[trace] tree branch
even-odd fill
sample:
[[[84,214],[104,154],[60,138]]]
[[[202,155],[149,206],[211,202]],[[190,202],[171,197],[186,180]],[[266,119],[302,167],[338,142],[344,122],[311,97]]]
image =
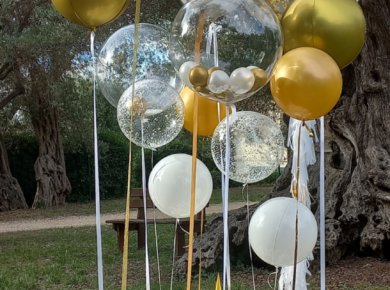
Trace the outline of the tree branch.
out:
[[[14,62],[13,66],[9,66],[11,67],[11,72],[13,69],[15,76],[15,89],[6,97],[0,101],[0,110],[1,110],[10,102],[16,97],[25,93],[25,89],[22,82],[22,78],[19,67],[17,63],[18,62]]]
[[[13,68],[10,62],[6,62],[5,64],[0,67],[0,79],[1,81],[5,79],[13,69]]]

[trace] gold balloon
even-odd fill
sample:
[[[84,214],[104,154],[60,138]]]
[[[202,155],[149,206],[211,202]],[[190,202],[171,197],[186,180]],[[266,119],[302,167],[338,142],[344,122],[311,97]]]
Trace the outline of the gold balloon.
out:
[[[299,120],[306,121],[316,119],[327,114],[336,104],[340,97],[342,89],[342,78],[340,70],[337,64],[329,55],[322,51],[314,48],[306,47],[293,50],[284,55],[278,62],[273,76],[270,81],[271,91],[275,101],[282,111],[291,117]]]
[[[199,65],[192,68],[189,75],[189,79],[192,85],[196,87],[205,87],[207,86],[208,76],[208,70],[204,67]]]
[[[209,136],[213,134],[215,129],[219,123],[218,114],[218,103],[207,99],[198,95],[199,101],[198,124],[198,135],[203,136]],[[194,114],[193,102],[195,93],[189,88],[185,87],[180,94],[185,106],[185,115],[184,128],[190,132],[192,132],[193,128],[193,112]],[[222,121],[226,116],[226,107],[220,103],[220,115]]]
[[[98,27],[114,20],[120,16],[124,12],[131,2],[131,0],[52,0],[52,2],[55,7],[64,17],[73,22],[77,24],[88,28],[94,30]]]
[[[262,69],[258,68],[254,68],[251,70],[255,77],[255,82],[252,88],[249,92],[253,92],[256,91],[265,85],[267,85],[266,84],[268,80],[268,76],[266,72]]]
[[[281,21],[284,35],[284,51],[287,52],[296,48],[303,47],[314,47],[324,51],[334,58],[341,69],[351,63],[359,54],[364,43],[366,31],[366,25],[364,15],[360,6],[355,0],[295,0],[285,13]]]

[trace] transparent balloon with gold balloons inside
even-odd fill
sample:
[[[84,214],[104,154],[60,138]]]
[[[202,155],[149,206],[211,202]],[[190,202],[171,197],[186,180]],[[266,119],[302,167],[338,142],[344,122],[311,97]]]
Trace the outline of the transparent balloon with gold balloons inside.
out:
[[[184,104],[178,93],[174,88],[167,84],[158,80],[149,79],[151,80],[142,80],[135,83],[134,97],[132,93],[132,87],[128,88],[121,97],[118,103],[117,112],[117,117],[120,128],[127,138],[135,144],[148,149],[155,149],[165,145],[172,141],[181,132],[184,122]],[[130,117],[133,113],[133,118]]]
[[[97,63],[97,79],[100,90],[108,101],[115,107],[125,90],[132,85],[133,77],[134,46],[135,40],[135,25],[130,25],[117,30],[105,43],[100,52]],[[138,48],[137,53],[136,81],[147,79],[154,79],[162,81],[170,85],[178,91],[182,89],[182,82],[175,72],[174,67],[169,57],[168,49],[169,43],[169,32],[155,25],[147,24],[139,24]]]
[[[274,66],[282,54],[283,46],[283,38],[279,20],[270,6],[263,0],[196,0],[185,4],[177,15],[172,25],[169,48],[170,56],[176,71],[184,84],[204,97],[216,101],[227,104],[231,104],[249,97],[266,85],[272,74]]]
[[[247,111],[237,112],[237,117],[230,127],[230,138],[231,150],[229,167],[230,171],[229,175],[230,179],[244,184],[249,184],[258,182],[264,179],[273,173],[279,166],[283,159],[285,150],[283,135],[278,125],[268,117],[256,112]],[[211,146],[213,159],[220,171],[225,172],[226,164],[225,160],[226,148],[226,122],[222,121],[217,127],[213,135]]]

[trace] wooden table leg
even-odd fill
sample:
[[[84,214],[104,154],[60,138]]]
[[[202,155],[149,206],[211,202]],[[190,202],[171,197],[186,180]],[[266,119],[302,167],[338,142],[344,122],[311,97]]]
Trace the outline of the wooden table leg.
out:
[[[124,234],[125,228],[124,224],[113,224],[113,228],[117,231],[118,247],[119,251],[123,252],[124,244]]]
[[[184,255],[185,251],[185,233],[178,229],[177,233],[176,234],[176,255],[177,257],[181,257]]]
[[[144,248],[145,246],[145,225],[143,224],[139,224],[138,227],[138,232],[137,230],[138,236],[138,249]]]

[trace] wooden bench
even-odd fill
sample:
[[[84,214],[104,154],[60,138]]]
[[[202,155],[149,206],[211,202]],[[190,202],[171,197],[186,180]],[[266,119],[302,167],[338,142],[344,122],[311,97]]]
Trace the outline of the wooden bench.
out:
[[[143,194],[142,189],[131,189],[131,193],[130,209],[137,209],[137,219],[130,219],[129,224],[129,231],[137,231],[138,249],[145,247],[145,218],[143,206]],[[180,220],[180,226],[177,227],[176,238],[176,255],[179,257],[183,256],[185,252],[185,238],[186,232],[189,232],[189,220]],[[114,229],[117,233],[118,249],[123,252],[125,225],[125,219],[120,219],[116,220],[109,220],[105,223],[112,224]],[[196,217],[194,224],[194,233],[200,236],[201,230],[201,219],[202,213],[200,212]],[[156,224],[171,224],[175,226],[177,220],[173,219],[156,219]],[[149,192],[147,190],[147,208],[154,208],[153,203],[149,196]],[[206,208],[204,210],[203,208],[204,226],[206,222]],[[148,219],[147,224],[154,225],[154,219]]]

